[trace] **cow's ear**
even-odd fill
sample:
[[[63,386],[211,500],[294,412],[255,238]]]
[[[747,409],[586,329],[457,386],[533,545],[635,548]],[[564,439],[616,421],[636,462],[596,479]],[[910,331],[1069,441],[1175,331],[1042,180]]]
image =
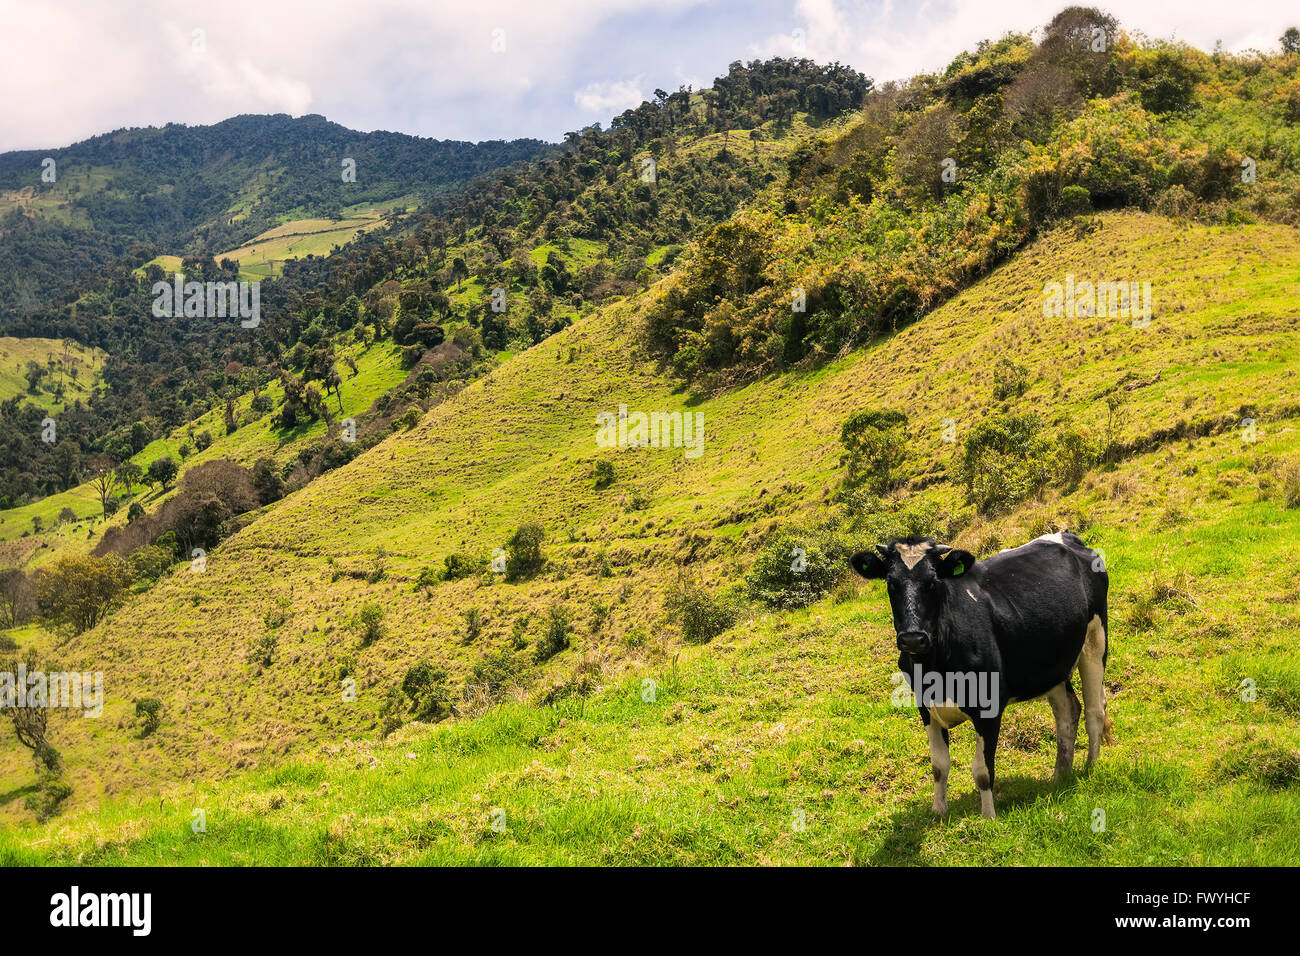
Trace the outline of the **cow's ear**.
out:
[[[854,571],[864,578],[869,579],[879,579],[885,576],[887,569],[886,562],[876,550],[858,551],[850,557],[850,564]]]
[[[949,549],[941,554],[935,564],[940,577],[959,577],[968,572],[976,561],[975,557],[967,551],[956,549]]]

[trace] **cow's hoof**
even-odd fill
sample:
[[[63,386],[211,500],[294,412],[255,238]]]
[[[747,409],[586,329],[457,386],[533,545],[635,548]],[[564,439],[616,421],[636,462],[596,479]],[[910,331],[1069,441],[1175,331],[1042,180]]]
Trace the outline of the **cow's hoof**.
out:
[[[932,813],[937,816],[943,816],[947,814],[948,810],[948,806],[946,802],[940,803],[936,801],[932,805]]]

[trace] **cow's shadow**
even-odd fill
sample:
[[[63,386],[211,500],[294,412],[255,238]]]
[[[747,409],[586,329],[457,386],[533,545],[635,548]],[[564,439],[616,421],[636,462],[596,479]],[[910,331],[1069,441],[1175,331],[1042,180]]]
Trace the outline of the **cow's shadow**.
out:
[[[950,777],[948,813],[941,818],[932,813],[930,796],[911,800],[894,812],[890,820],[891,830],[869,859],[872,866],[926,866],[933,862],[922,857],[922,847],[926,836],[932,829],[967,818],[981,819],[979,794],[970,780],[965,787]],[[1045,796],[1068,791],[1084,776],[1085,771],[1077,770],[1058,780],[1048,776],[1010,775],[998,778],[995,787],[995,807],[999,817],[1013,808],[1032,804]]]

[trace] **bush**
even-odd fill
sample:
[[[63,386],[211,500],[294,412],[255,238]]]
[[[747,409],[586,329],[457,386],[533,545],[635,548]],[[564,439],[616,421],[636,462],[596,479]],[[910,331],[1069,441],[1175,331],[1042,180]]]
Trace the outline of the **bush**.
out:
[[[561,605],[557,604],[549,608],[545,626],[534,652],[535,661],[539,663],[548,660],[569,646],[571,627],[568,611]]]
[[[1028,374],[1025,368],[1003,357],[996,363],[993,374],[994,380],[993,398],[997,401],[1003,401],[1022,396],[1028,388]]]
[[[896,484],[896,470],[905,457],[905,440],[906,416],[897,411],[863,411],[853,415],[842,425],[841,440],[846,450],[840,461],[848,466],[845,483],[850,488],[865,484],[878,494],[888,490]]]
[[[161,723],[162,711],[162,703],[156,698],[143,698],[135,700],[135,716],[142,721],[141,732],[141,737],[149,736],[157,730]]]
[[[833,589],[848,567],[849,547],[829,533],[796,531],[779,532],[765,544],[746,577],[747,596],[771,607],[783,609],[805,607],[819,600]]]
[[[179,471],[179,467],[176,461],[169,456],[163,456],[150,463],[146,473],[149,481],[160,485],[164,491],[169,487],[175,479]]]
[[[693,578],[683,574],[669,591],[666,598],[664,608],[670,618],[679,624],[684,639],[691,643],[706,643],[729,629],[739,617],[739,608],[734,600],[714,593],[695,582]]]
[[[414,719],[435,722],[446,718],[450,713],[446,682],[448,677],[444,669],[435,667],[425,660],[408,669],[401,684],[402,691],[410,701],[410,708]]]
[[[958,470],[971,501],[980,512],[989,513],[1014,505],[1039,492],[1048,482],[1051,445],[1039,433],[1039,423],[1033,415],[1000,415],[979,423],[967,436]]]
[[[545,566],[546,560],[542,548],[546,535],[541,525],[536,523],[526,523],[518,527],[504,545],[508,555],[506,570],[507,578],[513,580],[529,577],[536,574]]]
[[[1084,187],[1077,185],[1067,185],[1061,190],[1060,209],[1063,216],[1071,217],[1089,213],[1092,209],[1090,192]]]
[[[353,616],[350,622],[351,627],[363,646],[368,646],[383,637],[385,632],[384,619],[385,613],[379,605],[374,603],[367,603]]]
[[[248,650],[248,658],[250,662],[262,668],[268,668],[273,664],[274,654],[278,645],[278,636],[272,632],[264,635],[254,641]]]
[[[463,553],[454,553],[445,556],[441,579],[445,581],[453,581],[469,577],[482,571],[486,566],[486,562]]]
[[[35,813],[38,822],[45,823],[58,813],[62,805],[72,793],[72,788],[56,774],[43,774],[42,782],[38,792],[27,797],[24,803],[25,808]]]
[[[146,546],[133,551],[127,558],[127,564],[133,584],[143,589],[150,587],[169,569],[174,560],[173,552],[166,547]]]
[[[594,486],[595,490],[602,490],[612,484],[615,480],[616,476],[614,466],[612,462],[606,459],[598,459],[594,465]]]

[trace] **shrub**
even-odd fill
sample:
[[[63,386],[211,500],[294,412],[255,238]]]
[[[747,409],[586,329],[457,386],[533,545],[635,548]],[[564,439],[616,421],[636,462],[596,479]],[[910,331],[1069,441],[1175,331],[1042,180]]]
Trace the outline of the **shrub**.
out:
[[[486,566],[486,562],[463,553],[453,553],[445,556],[441,579],[445,581],[453,581],[469,577],[483,570]]]
[[[56,774],[47,773],[42,775],[42,782],[37,793],[28,796],[24,803],[25,808],[35,813],[38,822],[45,823],[58,813],[62,805],[72,793],[72,788]]]
[[[401,684],[402,691],[410,701],[410,708],[414,719],[426,721],[439,721],[450,715],[450,709],[446,685],[447,675],[444,669],[434,666],[425,660],[408,669]]]
[[[664,606],[668,616],[679,624],[684,639],[691,643],[706,643],[729,629],[739,616],[739,609],[735,601],[714,593],[684,573],[669,591]]]
[[[250,662],[262,668],[269,668],[272,664],[278,644],[278,637],[274,632],[270,632],[253,641],[248,652],[248,658]]]
[[[1001,358],[995,365],[993,374],[994,380],[993,398],[997,401],[1003,401],[1022,396],[1028,388],[1028,374],[1025,368],[1005,358]]]
[[[37,608],[36,591],[32,581],[23,570],[15,568],[0,569],[0,628],[15,627],[25,623],[35,615]]]
[[[745,579],[748,596],[771,607],[784,609],[805,607],[819,600],[833,589],[845,572],[850,551],[847,545],[828,533],[792,530],[778,533],[764,545]]]
[[[1050,443],[1040,436],[1038,419],[1031,415],[1001,415],[982,421],[967,435],[958,470],[972,504],[982,513],[989,513],[1015,504],[1038,492],[1046,485],[1049,472]]]
[[[845,481],[846,486],[853,487],[865,484],[878,494],[893,488],[896,482],[895,472],[905,457],[905,440],[906,416],[897,411],[863,411],[853,415],[842,425],[841,440],[846,450],[840,461],[848,466]]]
[[[1079,185],[1067,185],[1061,190],[1060,209],[1063,216],[1069,217],[1087,214],[1092,209],[1090,192],[1084,187]]]
[[[570,640],[571,625],[568,612],[562,605],[556,604],[549,608],[544,630],[535,647],[534,654],[535,661],[539,663],[548,660],[569,646]]]
[[[1281,486],[1283,503],[1286,509],[1300,508],[1300,458],[1293,458],[1283,462],[1281,466]]]
[[[614,466],[612,462],[606,459],[598,459],[594,465],[594,486],[595,490],[602,490],[612,484],[615,480],[616,475]]]
[[[164,491],[173,483],[179,471],[179,467],[176,461],[169,456],[163,456],[150,463],[146,473],[150,482],[159,484]]]
[[[162,703],[156,698],[142,698],[135,701],[135,716],[141,720],[141,737],[149,736],[157,730],[161,723],[162,711]]]
[[[268,457],[262,457],[257,460],[253,466],[251,480],[252,488],[260,504],[267,505],[283,497],[285,492],[284,483],[274,460]]]
[[[483,619],[482,614],[479,609],[475,607],[471,607],[466,610],[463,615],[465,621],[466,629],[464,643],[468,644],[474,642],[481,635],[483,623]]]
[[[545,566],[546,560],[542,548],[546,535],[541,525],[536,523],[526,523],[518,527],[505,544],[508,556],[506,570],[507,578],[513,580],[533,576]]]
[[[384,619],[385,613],[379,605],[374,603],[367,603],[353,616],[350,622],[351,627],[363,646],[368,646],[383,637],[385,632]]]
[[[173,552],[167,548],[152,545],[140,548],[132,552],[127,559],[127,564],[132,581],[135,586],[145,588],[151,587],[168,569],[174,561]]]

